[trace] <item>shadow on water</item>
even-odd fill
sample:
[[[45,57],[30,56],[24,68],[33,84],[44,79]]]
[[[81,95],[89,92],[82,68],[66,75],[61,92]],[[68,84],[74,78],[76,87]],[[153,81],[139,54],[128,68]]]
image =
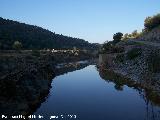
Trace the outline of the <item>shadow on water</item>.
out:
[[[155,110],[155,109],[160,107],[160,93],[159,91],[155,91],[142,85],[142,84],[137,83],[137,82],[125,77],[121,75],[116,73],[110,69],[107,69],[106,65],[102,63],[100,65],[99,63],[96,67],[99,72],[100,77],[108,83],[112,82],[113,84],[114,82],[114,88],[118,91],[123,91],[124,87],[127,86],[130,88],[135,89],[139,94],[141,98],[145,101],[146,107],[146,116],[145,120],[158,120],[160,117],[160,111]]]
[[[8,119],[11,119],[12,115],[19,115],[28,116],[33,114],[41,105],[41,103],[45,102],[49,94],[50,90],[52,86],[51,85],[53,77],[54,77],[65,74],[69,72],[75,71],[87,67],[92,62],[86,61],[84,62],[80,61],[79,62],[69,63],[61,65],[61,68],[55,68],[55,71],[48,66],[46,66],[46,68],[41,69],[35,72],[34,70],[32,73],[32,74],[25,73],[23,76],[19,75],[15,76],[10,76],[4,80],[1,80],[0,83],[0,89],[1,87],[0,96],[0,120],[2,116],[3,115],[8,116]]]

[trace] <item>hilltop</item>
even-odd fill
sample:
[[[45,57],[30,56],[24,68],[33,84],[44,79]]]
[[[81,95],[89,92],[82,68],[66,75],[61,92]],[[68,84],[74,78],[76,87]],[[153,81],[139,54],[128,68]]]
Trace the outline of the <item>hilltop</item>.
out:
[[[13,46],[13,45],[15,41],[19,41],[22,45],[22,49],[73,49],[73,47],[75,47],[81,49],[95,49],[97,48],[97,44],[92,44],[82,39],[70,37],[58,34],[55,33],[41,27],[36,26],[18,22],[16,21],[5,19],[0,17],[0,49],[3,50],[10,50],[14,49]]]

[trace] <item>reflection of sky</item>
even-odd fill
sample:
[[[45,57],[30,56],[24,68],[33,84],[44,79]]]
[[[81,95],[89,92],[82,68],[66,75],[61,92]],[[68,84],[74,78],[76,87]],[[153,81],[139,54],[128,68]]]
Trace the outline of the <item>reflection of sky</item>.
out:
[[[114,88],[115,84],[110,82],[110,83],[107,82],[101,79],[98,73],[98,72],[93,65],[92,65],[80,70],[75,71],[64,75],[59,76],[54,79],[52,83],[52,87],[50,95],[46,102],[42,104],[40,108],[36,113],[42,114],[42,113],[50,115],[59,113],[62,114],[66,113],[67,114],[77,114],[78,117],[83,118],[82,120],[86,119],[87,120],[92,118],[92,120],[96,119],[96,120],[100,119],[103,120],[103,118],[110,120],[115,120],[119,119],[124,120],[143,120],[146,113],[146,105],[144,101],[139,95],[137,91],[133,89],[126,86],[125,85],[123,91],[118,91]]]
[[[91,42],[97,42],[101,43],[107,40],[111,40],[114,33],[118,32],[122,32],[124,33],[129,32],[129,33],[136,29],[141,30],[143,27],[143,23],[144,19],[148,16],[154,15],[160,11],[160,0],[0,0],[0,16],[2,17],[20,21],[40,26],[55,32],[62,34],[85,39]]]

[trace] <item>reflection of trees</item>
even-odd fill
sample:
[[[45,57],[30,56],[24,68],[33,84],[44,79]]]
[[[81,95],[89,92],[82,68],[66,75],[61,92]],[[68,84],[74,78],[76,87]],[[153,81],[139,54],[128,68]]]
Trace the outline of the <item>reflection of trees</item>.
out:
[[[126,85],[129,87],[133,87],[132,88],[137,90],[140,96],[144,101],[146,104],[146,113],[145,120],[159,120],[160,118],[160,111],[158,110],[160,106],[160,97],[158,91],[154,91],[151,89],[146,88],[142,86],[143,85],[137,83],[134,81],[124,77],[110,70],[106,69],[104,65],[99,65],[101,66],[97,66],[97,70],[98,70],[101,77],[103,79],[108,82],[112,82],[115,83],[115,89],[119,91],[120,90],[122,91],[123,90],[123,86]]]
[[[139,91],[139,94],[144,101],[145,101],[146,105],[146,116],[145,120],[159,120],[160,118],[160,111],[158,111],[158,108],[160,106],[159,102],[160,104],[160,98],[155,91],[141,90],[143,91]],[[156,107],[157,105],[158,107]]]
[[[82,69],[88,66],[89,64],[90,66],[90,62],[84,63],[80,63],[75,62],[68,64],[69,63],[64,64],[61,68],[56,69],[56,76],[62,75],[68,73],[69,72],[73,72],[73,71]]]
[[[133,87],[138,88],[137,84],[133,81],[123,77],[121,75],[117,74],[116,75],[113,71],[105,69],[106,68],[102,65],[103,66],[97,67],[97,71],[98,70],[101,77],[102,78],[106,81],[115,83],[115,89],[119,90],[123,90],[123,86],[126,85],[130,87]]]
[[[15,115],[22,115],[26,116],[34,113],[46,99],[49,94],[51,86],[52,79],[55,77],[54,71],[48,66],[41,68],[36,71],[32,71],[32,73],[29,72],[24,74],[23,76],[20,74],[15,74],[18,76],[10,76],[5,79],[0,81],[0,90],[1,88],[0,95],[0,113],[8,116]],[[63,66],[60,71],[55,71],[58,73],[55,75],[61,75],[66,73],[69,72],[81,69],[89,65],[89,63],[82,64],[84,63],[78,64],[77,63],[75,64],[65,66],[67,67]],[[6,103],[7,100],[7,105]]]
[[[116,84],[114,85],[116,86],[114,86],[116,90],[121,91],[123,91],[123,86]]]

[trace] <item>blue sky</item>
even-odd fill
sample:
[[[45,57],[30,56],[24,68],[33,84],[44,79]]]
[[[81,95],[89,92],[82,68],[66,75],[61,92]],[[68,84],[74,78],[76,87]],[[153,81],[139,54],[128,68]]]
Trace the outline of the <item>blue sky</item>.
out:
[[[155,14],[160,13],[160,0],[0,0],[0,16],[4,18],[10,19],[26,23],[43,27],[57,33],[69,36],[81,38],[86,40],[90,42],[102,43],[107,40],[112,40],[113,33],[120,32],[125,33],[129,33],[136,29],[140,31],[143,27],[144,20],[147,16],[151,16]]]

